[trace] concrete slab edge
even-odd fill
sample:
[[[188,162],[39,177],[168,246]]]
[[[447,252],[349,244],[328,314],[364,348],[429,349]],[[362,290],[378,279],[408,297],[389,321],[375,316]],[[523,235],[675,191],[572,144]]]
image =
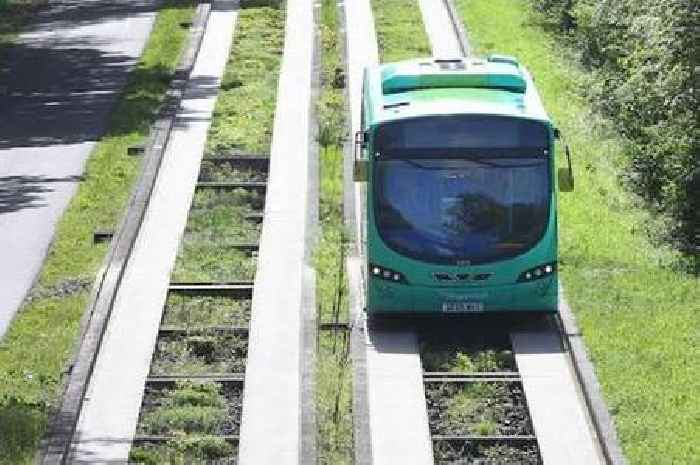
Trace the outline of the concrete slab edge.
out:
[[[312,67],[309,109],[309,155],[307,193],[308,197],[307,210],[304,266],[302,287],[301,350],[300,370],[301,378],[301,439],[299,464],[316,464],[317,458],[316,385],[315,386],[317,341],[316,335],[317,327],[316,271],[313,267],[313,253],[318,242],[319,226],[319,165],[318,118],[317,103],[320,93],[321,53],[321,37],[319,23],[321,5],[314,2],[313,15],[314,39],[312,55]]]
[[[72,362],[68,370],[68,379],[64,386],[59,409],[50,420],[47,434],[42,442],[41,465],[63,465],[69,455],[69,450],[76,428],[85,395],[118,288],[148,205],[174,121],[188,79],[200,47],[211,9],[210,3],[198,5],[186,47],[181,56],[159,117],[152,127],[140,175],[103,263],[96,277],[85,313],[81,320],[81,332],[72,357]]]
[[[462,54],[465,57],[469,57],[472,53],[467,34],[466,28],[457,10],[454,0],[443,0],[444,4],[452,23],[459,42]]]
[[[596,376],[594,367],[587,354],[588,354],[582,334],[578,328],[574,314],[565,299],[563,287],[560,285],[559,321],[562,338],[566,346],[589,413],[605,459],[608,465],[626,465],[626,460],[620,446],[614,422],[610,414],[602,393],[601,387]]]
[[[357,242],[354,227],[353,227],[355,215],[354,192],[353,169],[354,158],[353,151],[353,141],[351,117],[351,108],[349,83],[348,46],[346,30],[347,30],[347,19],[345,11],[345,0],[340,0],[336,3],[338,16],[338,27],[337,34],[339,43],[344,44],[340,49],[340,57],[345,75],[345,85],[343,91],[345,102],[345,115],[343,128],[345,132],[346,136],[343,146],[343,211],[344,223],[348,236],[348,241],[353,247],[353,253],[360,252],[355,247]]]
[[[361,270],[362,260],[358,254],[346,258],[346,266],[349,284],[349,303],[351,318],[350,350],[353,370],[352,388],[353,398],[352,402],[353,420],[354,465],[372,465],[373,459],[371,440],[367,361],[366,344],[366,334],[367,328],[364,307],[362,276]]]
[[[352,368],[353,453],[355,465],[369,465],[373,464],[370,435],[369,414],[369,401],[367,377],[367,365],[365,345],[365,324],[361,262],[359,238],[355,230],[355,202],[353,172],[354,155],[353,151],[350,97],[347,30],[348,25],[345,9],[345,0],[339,0],[337,4],[338,14],[338,42],[344,44],[341,48],[341,60],[346,77],[344,91],[346,117],[344,123],[346,137],[343,147],[343,208],[344,224],[352,246],[346,260],[346,270],[348,283],[350,321],[351,325],[350,348]]]

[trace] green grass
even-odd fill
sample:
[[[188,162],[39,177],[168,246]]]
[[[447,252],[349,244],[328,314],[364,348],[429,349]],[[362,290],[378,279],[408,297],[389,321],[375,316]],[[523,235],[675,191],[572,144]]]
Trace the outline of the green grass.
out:
[[[650,244],[645,235],[648,219],[635,198],[622,188],[619,180],[624,168],[624,142],[614,132],[614,122],[606,122],[592,113],[576,87],[583,72],[575,66],[575,52],[561,47],[540,25],[543,21],[523,3],[511,0],[457,0],[458,6],[476,48],[480,53],[497,52],[515,55],[532,71],[547,108],[572,147],[577,180],[576,192],[560,195],[560,263],[568,299],[576,315],[616,424],[624,451],[630,463],[647,465],[700,464],[700,405],[697,401],[700,383],[700,283],[698,279],[675,271],[671,265],[676,260],[671,252]]]
[[[269,152],[276,101],[277,85],[284,43],[285,10],[266,7],[242,9],[239,14],[232,50],[222,82],[207,143],[207,154],[213,154],[227,152],[245,152],[262,153]]]
[[[458,390],[454,394],[450,399],[445,413],[448,427],[455,430],[460,430],[474,434],[491,435],[496,433],[497,426],[496,421],[492,418],[494,414],[493,407],[488,405],[488,400],[498,397],[497,392],[498,388],[495,384],[479,383],[465,385]]]
[[[213,436],[189,436],[169,441],[164,444],[153,444],[143,445],[133,448],[130,454],[130,464],[155,465],[210,465],[218,463],[235,463],[236,447],[224,439]]]
[[[260,232],[260,225],[254,221],[246,219],[246,215],[261,211],[264,198],[258,193],[238,189],[233,191],[219,190],[201,190],[196,192],[171,278],[175,282],[220,282],[253,279],[256,267],[256,260],[248,253],[234,247],[235,243],[248,242],[257,242]]]
[[[321,11],[322,67],[321,78],[321,92],[318,104],[320,159],[320,211],[319,215],[321,235],[315,251],[315,262],[317,278],[318,321],[348,321],[347,283],[344,268],[346,236],[343,225],[342,204],[342,167],[343,155],[342,144],[346,137],[345,122],[346,109],[344,96],[345,72],[341,60],[337,32],[338,27],[337,6],[333,0],[323,0]],[[349,357],[348,334],[341,332],[331,332],[323,331],[318,336],[316,383],[316,399],[318,434],[318,463],[322,465],[351,465],[352,459],[351,368]]]
[[[236,335],[223,335],[211,333],[212,334],[189,334],[184,336],[180,335],[169,337],[160,336],[157,342],[150,371],[153,376],[161,375],[184,374],[231,373],[245,373],[245,367],[248,343],[247,338]]]
[[[496,350],[490,349],[470,350],[462,348],[443,348],[422,344],[421,347],[421,358],[423,369],[428,372],[435,371],[450,371],[467,373],[472,372],[505,371],[515,370],[515,360],[511,350]]]
[[[250,316],[250,300],[240,300],[227,297],[193,296],[170,294],[167,299],[162,324],[167,325],[194,327],[219,326],[227,325],[232,326],[247,326]]]
[[[380,62],[384,63],[414,58],[430,56],[432,52],[423,24],[422,17],[417,0],[371,0],[374,15],[380,58]]]
[[[129,459],[133,462],[151,465],[172,464],[192,465],[196,463],[212,463],[207,461],[231,457],[234,453],[234,447],[223,439],[214,436],[222,433],[227,422],[227,400],[220,385],[210,382],[205,383],[179,383],[174,388],[161,391],[152,391],[147,393],[144,400],[145,407],[139,420],[138,433],[146,435],[173,435],[178,439],[159,445],[143,445],[132,448]]]
[[[85,178],[58,225],[55,238],[32,294],[34,298],[23,305],[0,346],[0,465],[31,464],[39,440],[44,432],[50,409],[56,406],[60,383],[78,333],[79,321],[86,307],[90,287],[108,246],[92,244],[92,234],[95,229],[114,227],[123,210],[139,170],[139,161],[126,155],[126,147],[143,140],[167,86],[167,78],[175,66],[188,32],[179,24],[190,19],[194,11],[190,2],[168,2],[161,10],[139,65],[130,75],[129,82],[111,118],[109,129],[92,154],[86,166]]]

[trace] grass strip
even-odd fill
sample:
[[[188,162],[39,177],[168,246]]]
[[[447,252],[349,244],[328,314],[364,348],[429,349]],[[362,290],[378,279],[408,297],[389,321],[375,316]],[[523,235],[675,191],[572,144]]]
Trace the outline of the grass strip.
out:
[[[39,440],[44,433],[50,409],[56,404],[63,373],[75,343],[81,317],[86,307],[90,288],[108,245],[92,245],[92,234],[95,229],[113,228],[122,212],[138,173],[140,161],[126,155],[127,147],[143,140],[154,118],[154,113],[162,99],[188,33],[180,24],[191,20],[194,9],[191,1],[168,1],[161,9],[140,62],[130,75],[128,83],[110,119],[109,129],[88,160],[83,181],[58,225],[55,238],[30,299],[23,305],[0,346],[0,464],[15,465],[32,463]]]
[[[469,373],[480,372],[513,371],[517,371],[514,355],[510,349],[478,348],[459,346],[437,345],[421,343],[421,360],[424,371],[429,372],[443,371]]]
[[[346,105],[344,92],[345,72],[341,58],[337,32],[339,27],[337,6],[334,0],[323,0],[321,7],[321,29],[322,51],[321,90],[318,106],[320,157],[320,210],[319,219],[321,234],[315,253],[315,264],[318,278],[317,282],[318,322],[347,321],[348,317],[347,283],[344,268],[346,236],[343,225],[342,204],[343,175],[342,171],[343,155],[342,145],[347,136],[345,126]],[[318,434],[318,463],[324,465],[350,465],[352,460],[351,370],[349,356],[349,335],[342,331],[336,332],[320,331],[318,337],[316,384],[316,399]]]
[[[191,328],[213,326],[246,326],[249,324],[251,300],[239,300],[228,297],[198,297],[170,294],[167,299],[162,324],[169,326],[184,327]]]
[[[700,404],[695,400],[700,389],[700,283],[698,279],[674,270],[671,265],[676,260],[672,252],[650,244],[646,237],[646,225],[651,221],[634,197],[623,189],[619,180],[623,172],[625,143],[614,130],[614,126],[592,113],[589,105],[580,95],[576,86],[584,72],[575,66],[575,51],[563,48],[541,24],[545,22],[524,3],[507,0],[456,0],[476,48],[481,53],[496,52],[514,55],[532,71],[546,107],[572,146],[577,179],[576,192],[559,196],[560,246],[560,263],[569,301],[576,315],[620,436],[624,452],[631,464],[650,465],[679,463],[698,464],[700,455]]]
[[[231,335],[212,334],[190,334],[183,336],[162,336],[158,339],[150,370],[152,376],[178,374],[183,375],[221,373],[244,373],[246,364],[248,343],[247,336]]]
[[[240,422],[242,394],[237,386],[225,386],[212,382],[197,383],[191,382],[179,382],[175,387],[162,390],[147,388],[137,430],[139,435],[171,435],[176,438],[164,444],[147,444],[133,447],[130,453],[130,462],[148,465],[177,464],[185,465],[204,464],[217,460],[233,460],[236,449],[233,445],[217,435],[238,433]]]
[[[207,142],[207,155],[241,152],[266,153],[270,150],[278,80],[284,44],[285,10],[271,7],[243,8],[239,13],[233,47],[222,81],[221,89],[217,101]]]
[[[196,193],[188,218],[184,236],[181,242],[171,280],[175,282],[222,282],[253,279],[257,262],[249,253],[236,248],[235,244],[243,242],[257,242],[260,232],[260,224],[254,220],[248,219],[247,215],[262,211],[264,198],[260,193],[237,189],[232,191],[222,190],[203,190]]]
[[[530,435],[534,433],[521,383],[487,382],[479,382],[463,384],[434,382],[425,384],[426,406],[429,419],[431,434],[444,435],[466,434],[471,435]]]
[[[390,62],[421,57],[430,56],[432,52],[428,38],[426,34],[417,0],[371,0],[374,15],[380,59],[382,63]]]

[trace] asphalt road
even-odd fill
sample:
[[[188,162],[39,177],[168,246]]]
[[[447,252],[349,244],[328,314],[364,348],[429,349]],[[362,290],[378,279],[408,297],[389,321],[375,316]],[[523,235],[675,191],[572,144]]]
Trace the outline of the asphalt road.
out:
[[[4,335],[12,319],[37,276],[54,234],[56,223],[76,190],[87,158],[105,128],[107,118],[119,92],[125,84],[129,69],[137,62],[151,30],[156,13],[156,0],[127,1],[109,0],[54,0],[47,9],[36,16],[33,22],[13,46],[0,51],[0,338]]]

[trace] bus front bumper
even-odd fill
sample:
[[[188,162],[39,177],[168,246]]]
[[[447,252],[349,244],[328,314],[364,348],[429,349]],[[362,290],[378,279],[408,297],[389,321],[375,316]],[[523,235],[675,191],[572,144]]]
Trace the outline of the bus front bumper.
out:
[[[370,277],[368,288],[367,310],[369,314],[416,313],[474,313],[508,311],[547,312],[556,312],[558,307],[558,296],[557,275],[531,282],[479,287],[467,286],[462,287],[454,286],[420,286],[386,281]]]

